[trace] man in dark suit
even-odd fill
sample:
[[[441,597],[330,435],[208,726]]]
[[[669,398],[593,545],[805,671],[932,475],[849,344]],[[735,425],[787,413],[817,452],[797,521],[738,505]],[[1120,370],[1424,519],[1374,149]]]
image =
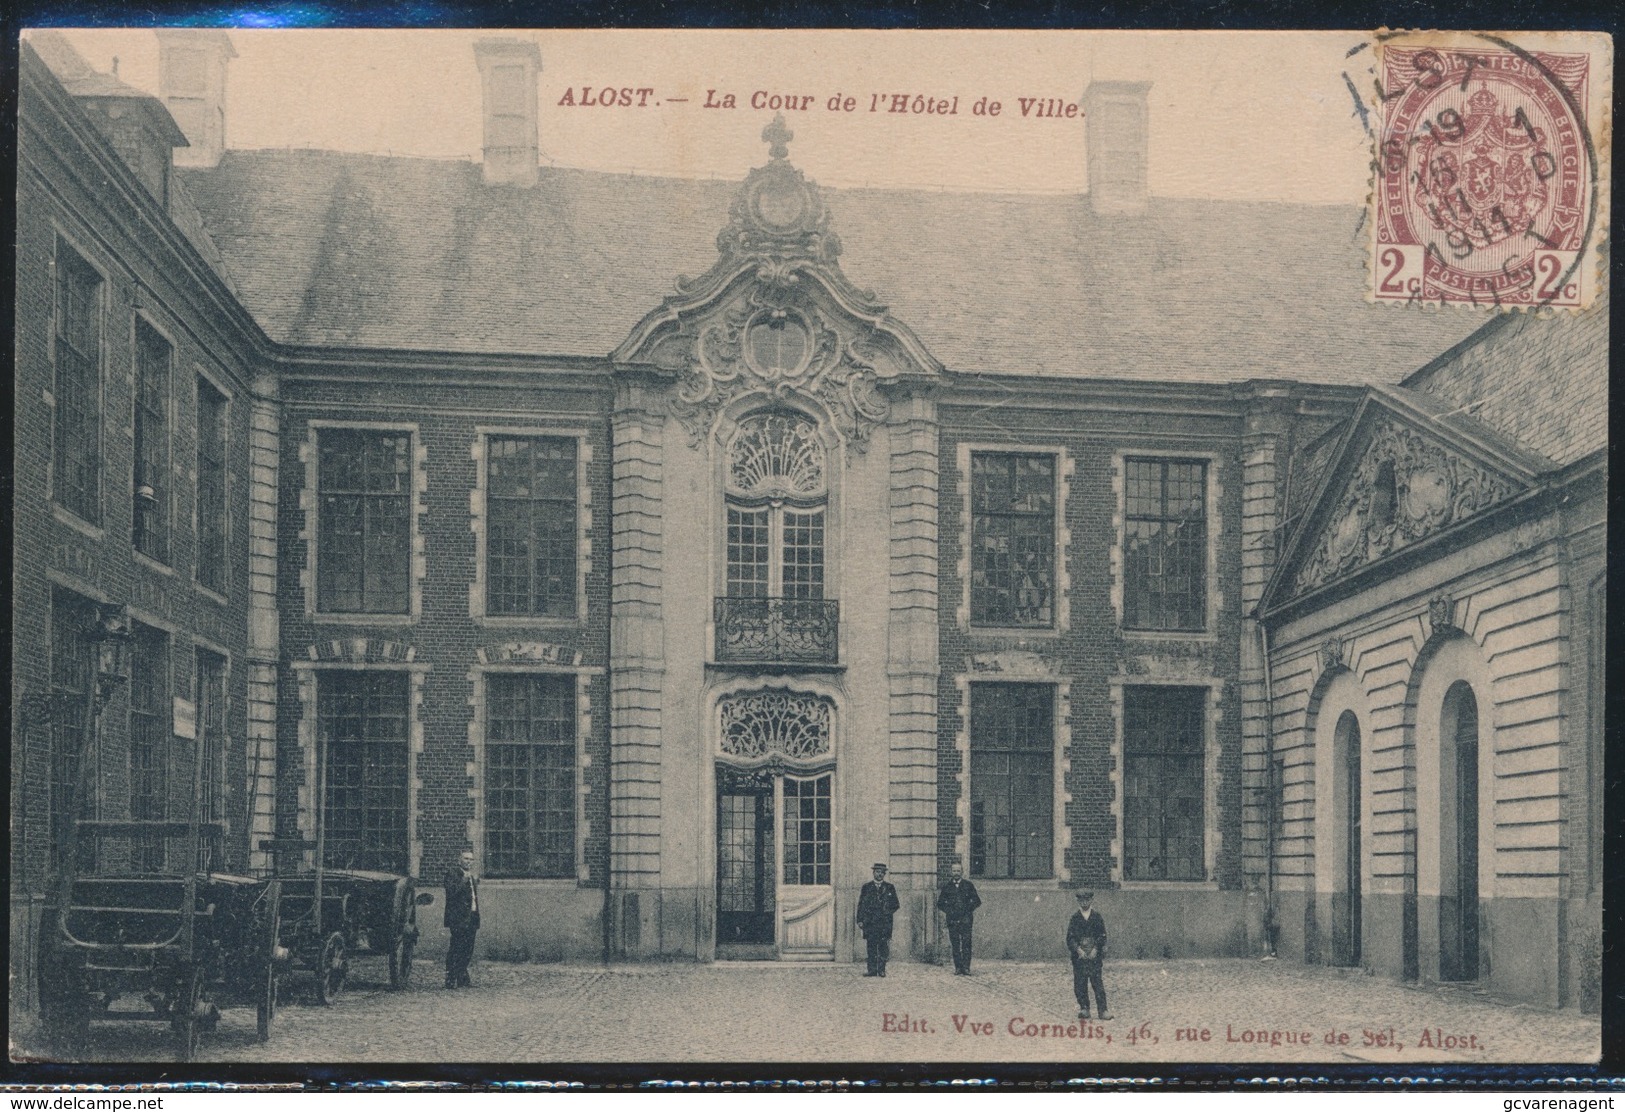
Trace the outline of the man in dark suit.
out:
[[[881,862],[873,865],[873,880],[863,886],[858,904],[857,921],[866,941],[868,969],[864,975],[884,977],[889,953],[889,942],[893,927],[893,915],[901,907],[895,886],[886,881],[887,866]]]
[[[969,975],[972,953],[973,914],[981,904],[978,892],[971,882],[963,878],[963,866],[958,860],[951,864],[951,877],[940,889],[935,906],[945,914],[956,975]]]
[[[450,931],[450,941],[446,959],[446,988],[469,987],[471,983],[468,967],[474,951],[475,937],[480,925],[478,880],[473,871],[474,859],[472,852],[465,851],[461,856],[459,865],[447,871],[445,882],[444,926]]]
[[[1107,937],[1103,919],[1092,907],[1093,892],[1087,888],[1076,891],[1077,910],[1070,920],[1066,936],[1066,945],[1072,963],[1074,992],[1080,1010],[1079,1019],[1088,1019],[1090,1015],[1089,989],[1092,984],[1100,1020],[1110,1020],[1102,977],[1102,964],[1105,956]]]

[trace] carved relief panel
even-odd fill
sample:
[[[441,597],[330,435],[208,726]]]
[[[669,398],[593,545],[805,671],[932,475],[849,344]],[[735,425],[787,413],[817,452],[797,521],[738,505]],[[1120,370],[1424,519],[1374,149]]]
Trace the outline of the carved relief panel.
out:
[[[1299,569],[1295,583],[1298,592],[1304,592],[1467,519],[1510,497],[1517,488],[1513,482],[1451,451],[1409,427],[1390,420],[1379,420],[1323,531]]]

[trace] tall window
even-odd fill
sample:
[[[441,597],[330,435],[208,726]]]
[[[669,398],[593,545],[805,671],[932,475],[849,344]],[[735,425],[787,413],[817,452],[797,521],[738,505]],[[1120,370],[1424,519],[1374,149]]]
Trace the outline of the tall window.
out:
[[[202,779],[201,820],[220,822],[225,820],[227,718],[226,658],[208,650],[199,649],[196,653],[195,698],[199,750],[204,762]]]
[[[1206,464],[1199,461],[1128,459],[1126,465],[1124,623],[1127,628],[1153,630],[1202,630],[1206,624],[1207,517],[1206,500]]]
[[[318,725],[326,757],[324,859],[328,867],[369,869],[405,873],[408,865],[408,729],[409,677],[403,673],[334,670],[321,674],[318,693]]]
[[[1124,785],[1124,877],[1131,880],[1206,880],[1204,853],[1204,777],[1206,689],[1164,686],[1125,687],[1123,691]]]
[[[971,459],[971,619],[973,624],[1012,627],[1048,627],[1054,623],[1055,551],[1055,458],[1047,454],[973,453]]]
[[[576,681],[574,675],[491,675],[487,679],[486,788],[486,870],[492,875],[547,877],[575,876],[576,796]]]
[[[197,380],[198,417],[197,440],[197,579],[204,586],[223,595],[227,588],[227,558],[226,553],[227,523],[227,398],[201,375]]]
[[[169,678],[169,639],[162,631],[138,625],[134,629],[135,639],[130,652],[129,722],[129,810],[131,819],[146,821],[165,820],[169,791],[171,719],[172,711]],[[162,872],[165,862],[165,840],[160,834],[132,838],[132,862],[140,872]]]
[[[318,608],[323,612],[401,614],[410,612],[411,514],[411,436],[403,432],[350,429],[323,429],[319,435],[319,467]]]
[[[572,438],[490,436],[487,445],[488,489],[487,608],[488,614],[575,618],[577,611],[577,442]]]
[[[814,423],[796,413],[768,413],[744,421],[731,446],[727,479],[727,596],[733,598],[824,599],[825,580],[825,453]]]
[[[1033,879],[1053,876],[1054,718],[1054,688],[1048,685],[995,683],[970,685],[970,839],[971,875],[983,877]]]
[[[83,747],[86,704],[93,680],[89,645],[84,638],[95,618],[95,607],[83,597],[58,588],[52,592],[50,663],[51,687],[61,704],[51,723],[51,751],[49,796],[50,826],[50,857],[54,868],[67,839],[68,825],[74,818],[90,818],[95,816],[95,783],[87,776],[84,792],[74,805],[80,756]],[[81,843],[81,861],[87,861],[93,847]]]
[[[57,249],[55,333],[54,436],[53,468],[55,501],[90,523],[100,521],[100,373],[101,279],[97,272],[60,241]]]
[[[143,320],[136,321],[136,368],[134,444],[133,541],[137,551],[167,564],[169,556],[170,485],[169,479],[170,427],[170,382],[171,350],[168,342]]]
[[[831,803],[831,773],[810,778],[785,775],[783,783],[783,821],[782,844],[784,860],[783,879],[786,885],[828,885],[831,881],[832,822]]]

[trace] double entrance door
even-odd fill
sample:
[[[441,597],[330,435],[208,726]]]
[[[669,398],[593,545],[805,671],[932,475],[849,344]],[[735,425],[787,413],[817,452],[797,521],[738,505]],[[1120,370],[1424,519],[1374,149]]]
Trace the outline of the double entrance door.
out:
[[[759,959],[834,960],[835,893],[832,881],[832,772],[805,774],[719,767],[717,777],[717,957],[722,960]]]

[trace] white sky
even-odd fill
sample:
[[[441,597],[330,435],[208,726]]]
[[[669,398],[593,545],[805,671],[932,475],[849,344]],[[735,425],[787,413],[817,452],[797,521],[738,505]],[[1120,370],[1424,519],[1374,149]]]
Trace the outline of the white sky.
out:
[[[1342,75],[1369,89],[1371,50],[1347,57],[1368,36],[1355,32],[474,31],[233,30],[227,110],[228,145],[235,148],[305,147],[477,160],[481,143],[480,90],[472,43],[482,37],[519,35],[540,48],[540,142],[545,161],[570,167],[737,180],[767,155],[759,134],[773,113],[748,106],[755,90],[814,95],[812,111],[788,114],[792,161],[823,184],[937,186],[959,190],[1079,191],[1086,183],[1082,122],[1020,117],[1018,96],[1077,101],[1091,78],[1150,80],[1150,186],[1155,195],[1359,204],[1369,189],[1370,144]],[[150,93],[158,90],[156,35],[150,30],[71,30],[66,36],[93,67],[109,71],[116,56],[121,79]],[[686,96],[689,102],[637,108],[559,107],[567,88],[654,87],[653,101]],[[896,115],[867,111],[873,92],[960,97],[957,117]],[[977,118],[970,107],[982,95],[1004,102],[999,119]],[[708,89],[737,96],[733,111],[701,108]],[[832,114],[823,105],[835,93],[854,96],[859,111]]]

